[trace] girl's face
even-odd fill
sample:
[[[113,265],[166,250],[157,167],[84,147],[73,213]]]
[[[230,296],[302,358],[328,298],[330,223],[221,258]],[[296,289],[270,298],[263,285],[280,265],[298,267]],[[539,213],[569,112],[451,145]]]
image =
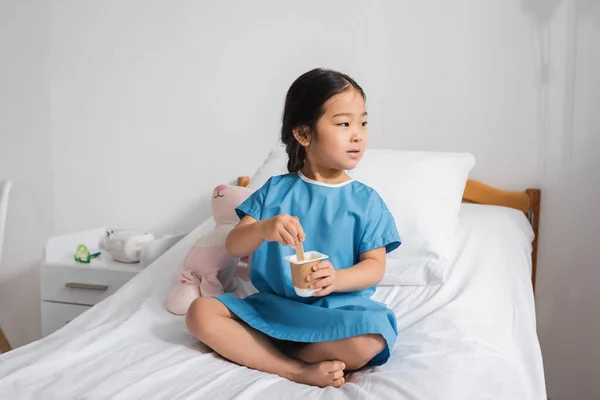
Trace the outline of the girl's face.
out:
[[[305,137],[297,137],[302,145],[307,146],[307,160],[312,169],[327,170],[349,170],[355,168],[364,153],[368,142],[367,115],[364,99],[360,93],[355,90],[350,90],[332,97],[325,103],[325,112],[317,122],[316,133],[316,138],[309,135]]]

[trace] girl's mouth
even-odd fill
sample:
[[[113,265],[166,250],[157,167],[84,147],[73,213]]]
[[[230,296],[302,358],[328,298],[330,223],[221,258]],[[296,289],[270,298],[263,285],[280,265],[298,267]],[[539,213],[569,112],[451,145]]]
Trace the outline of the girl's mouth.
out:
[[[351,150],[347,152],[350,156],[352,158],[357,158],[359,157],[361,153],[360,150]]]

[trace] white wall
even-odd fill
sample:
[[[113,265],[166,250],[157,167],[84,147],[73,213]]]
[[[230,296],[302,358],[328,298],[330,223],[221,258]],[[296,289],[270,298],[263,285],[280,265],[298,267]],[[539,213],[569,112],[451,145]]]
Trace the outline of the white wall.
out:
[[[268,2],[224,1],[207,4],[195,1],[64,1],[42,6],[43,2],[4,2],[18,14],[0,13],[0,26],[24,31],[3,37],[16,64],[0,70],[15,97],[0,91],[1,104],[22,104],[0,124],[0,175],[7,173],[36,188],[30,198],[47,199],[41,206],[18,201],[7,232],[12,254],[9,268],[33,283],[38,279],[32,267],[35,256],[23,250],[23,240],[33,231],[38,237],[30,242],[36,255],[47,232],[60,233],[103,225],[149,229],[158,232],[191,229],[207,215],[208,196],[213,185],[234,180],[239,175],[251,174],[276,140],[285,91],[295,77],[314,66],[338,67],[356,78],[367,91],[372,147],[472,151],[479,160],[472,176],[508,190],[540,185],[544,191],[538,289],[539,323],[551,398],[592,398],[598,389],[589,377],[597,366],[589,342],[600,333],[600,327],[587,317],[598,307],[590,293],[594,274],[591,249],[585,247],[579,231],[594,239],[598,181],[597,162],[591,158],[598,131],[598,64],[598,12],[591,0],[451,1],[342,1]],[[39,332],[37,302],[28,299],[39,295],[12,289],[10,308],[0,301],[1,324],[13,324],[8,335],[17,345],[30,341],[19,336],[20,332]],[[25,134],[37,140],[25,158],[16,157]],[[567,193],[574,188],[591,196],[574,199]],[[32,211],[39,212],[34,229],[26,226]],[[3,274],[0,281],[4,288],[16,282]],[[543,50],[547,45],[552,49],[547,58]],[[18,91],[23,80],[28,90]]]
[[[476,173],[494,183],[517,188],[536,182],[535,122],[536,92],[530,55],[529,22],[514,5],[504,1],[485,6],[481,2],[464,0],[452,2],[371,2],[353,1],[272,2],[258,10],[255,2],[234,1],[216,2],[209,8],[198,2],[135,1],[63,2],[52,5],[49,60],[52,94],[53,165],[55,184],[54,214],[57,233],[104,224],[159,230],[193,227],[207,215],[203,209],[212,186],[252,172],[277,138],[285,90],[300,73],[319,65],[343,69],[355,77],[367,91],[372,124],[372,143],[376,146],[472,150],[479,159]]]
[[[38,268],[45,240],[52,233],[53,190],[51,164],[51,142],[48,81],[43,60],[43,28],[46,10],[44,5],[29,2],[1,1],[0,6],[0,179],[12,179],[13,185],[9,205],[7,228],[0,266],[0,325],[13,346],[19,346],[37,339],[40,333],[39,306],[39,281]]]
[[[600,320],[596,318],[600,303],[597,293],[597,284],[600,280],[597,248],[600,237],[600,162],[598,155],[600,142],[600,2],[590,0],[566,2],[558,9],[551,28],[555,38],[552,44],[552,51],[566,54],[563,80],[553,91],[556,96],[555,105],[563,111],[554,114],[553,128],[546,137],[543,155],[544,164],[540,172],[541,184],[544,190],[542,229],[540,240],[539,278],[536,295],[538,315],[538,330],[545,360],[548,392],[552,399],[600,399],[600,348],[597,342],[600,335]],[[564,29],[560,30],[554,29],[561,25]]]

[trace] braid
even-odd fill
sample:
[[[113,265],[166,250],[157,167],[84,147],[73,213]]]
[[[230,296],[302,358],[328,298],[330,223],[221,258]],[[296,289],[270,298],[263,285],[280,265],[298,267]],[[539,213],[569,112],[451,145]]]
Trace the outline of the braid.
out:
[[[292,139],[286,143],[286,151],[288,155],[288,159],[287,168],[290,173],[297,172],[303,168],[306,157],[306,152],[304,148],[296,139],[292,137]]]

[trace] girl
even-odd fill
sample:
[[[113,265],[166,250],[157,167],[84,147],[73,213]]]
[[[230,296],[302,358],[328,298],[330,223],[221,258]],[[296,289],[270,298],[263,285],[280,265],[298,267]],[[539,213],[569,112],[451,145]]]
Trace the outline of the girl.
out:
[[[251,281],[258,292],[243,299],[227,294],[213,298],[197,298],[190,307],[186,317],[188,329],[200,340],[227,359],[250,368],[276,374],[296,382],[312,385],[340,387],[345,382],[343,370],[355,370],[367,365],[381,365],[387,361],[397,336],[395,315],[383,305],[370,299],[385,270],[386,254],[401,245],[393,218],[382,200],[374,190],[350,178],[344,171],[356,167],[366,148],[368,135],[364,93],[360,86],[348,76],[332,70],[315,69],[300,76],[290,87],[286,97],[281,135],[289,157],[288,174],[272,177],[236,210],[241,220],[227,238],[227,251],[236,258],[252,255],[250,269]],[[308,298],[297,296],[293,288],[289,264],[283,257],[294,253],[301,241],[305,250],[313,250],[329,255],[329,260],[321,261],[307,278],[312,287],[320,290]]]

